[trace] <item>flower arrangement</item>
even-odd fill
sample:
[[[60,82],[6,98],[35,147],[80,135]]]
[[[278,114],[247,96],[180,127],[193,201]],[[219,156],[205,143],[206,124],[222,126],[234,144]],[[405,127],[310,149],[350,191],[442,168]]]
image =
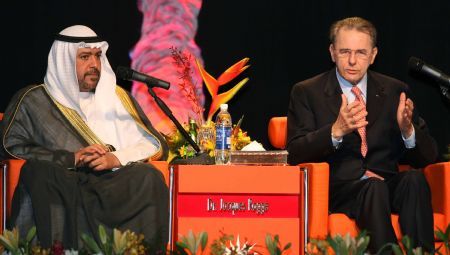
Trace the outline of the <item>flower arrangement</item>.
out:
[[[231,137],[231,145],[233,150],[240,150],[245,146],[251,142],[251,140],[250,136],[247,135],[247,132],[244,132],[240,127],[243,120],[244,116],[242,116],[236,125],[233,126]]]
[[[439,253],[442,254],[450,254],[450,223],[445,230],[446,231],[439,229],[436,232],[435,230],[435,234],[438,240],[442,241],[442,245],[439,247],[437,249],[438,252],[442,250],[444,250],[444,252]]]
[[[36,234],[36,227],[31,228],[28,233],[25,240],[20,240],[18,229],[14,228],[12,231],[7,230],[0,236],[1,254],[22,255],[65,255],[92,254],[115,255],[140,255],[149,254],[150,248],[148,244],[144,242],[144,235],[138,235],[128,230],[124,232],[122,232],[116,229],[113,230],[112,236],[107,235],[104,227],[100,224],[99,229],[99,238],[101,242],[98,245],[92,237],[82,234],[81,237],[85,245],[83,248],[78,251],[74,250],[65,250],[62,243],[55,239],[51,248],[45,249],[38,245],[32,245],[32,242]]]
[[[248,62],[250,58],[245,58],[239,61],[227,69],[216,79],[206,71],[197,59],[196,64],[200,74],[208,91],[211,96],[212,100],[207,116],[206,121],[203,118],[204,109],[200,104],[195,91],[192,76],[193,71],[190,62],[191,56],[186,54],[174,47],[170,48],[173,62],[180,77],[180,82],[179,84],[182,89],[184,95],[188,100],[196,116],[193,117],[197,127],[194,133],[191,125],[185,122],[184,126],[185,130],[192,134],[195,133],[197,137],[192,137],[199,145],[202,150],[208,152],[213,157],[214,145],[214,124],[212,118],[219,108],[221,104],[226,103],[246,84],[249,79],[244,78],[228,91],[219,93],[219,87],[227,84],[234,79],[249,67]],[[175,157],[186,158],[193,157],[196,153],[178,130],[175,127],[172,132],[165,136],[171,150],[169,161]],[[232,148],[238,150],[250,142],[250,137],[240,129],[242,118],[240,122],[234,126],[232,133]]]
[[[25,255],[56,255],[101,254],[108,255],[155,254],[150,252],[150,247],[145,243],[143,235],[139,235],[128,230],[124,232],[114,229],[112,235],[108,236],[103,226],[99,226],[99,235],[100,243],[96,243],[94,239],[84,234],[81,236],[85,246],[80,251],[72,250],[65,250],[61,242],[55,240],[51,249],[44,249],[37,245],[31,245],[36,233],[36,228],[34,227],[29,230],[24,241],[19,239],[18,229],[6,230],[0,237],[0,254]],[[291,247],[290,243],[282,246],[278,235],[273,235],[267,234],[265,240],[265,248],[264,252],[255,250],[257,243],[249,244],[248,240],[241,244],[239,235],[234,243],[234,236],[226,234],[220,230],[221,235],[209,246],[211,255],[243,255],[260,254],[281,255],[289,253]],[[332,237],[328,236],[325,240],[313,239],[308,243],[306,254],[310,255],[314,254],[321,255],[335,254],[348,255],[360,255],[367,254],[367,249],[370,239],[366,231],[362,231],[355,239],[348,234],[344,236],[338,235]],[[186,236],[180,236],[179,240],[176,244],[176,250],[157,253],[160,254],[200,255],[205,253],[208,243],[208,235],[205,231],[195,234],[190,230]],[[388,243],[379,250],[377,254],[381,253],[386,249],[391,248],[394,255],[417,255],[428,254],[420,248],[413,248],[411,240],[408,236],[404,236],[401,241],[403,249],[397,244]],[[441,246],[436,248],[436,254],[449,254],[450,248],[450,225],[444,230],[440,230],[435,231],[435,235],[438,240],[442,242]]]
[[[169,161],[175,157],[179,157],[184,159],[189,158],[195,156],[195,151],[189,144],[183,136],[179,130],[177,130],[174,126],[174,128],[170,135],[163,134],[169,146],[170,150]],[[184,122],[183,127],[189,133],[190,133],[189,126],[185,123]],[[196,141],[196,139],[193,140]]]
[[[195,234],[190,230],[186,236],[181,236],[180,239],[181,240],[176,243],[177,250],[182,251],[188,252],[192,255],[196,255],[198,253],[199,247],[200,249],[201,254],[202,254],[206,248],[206,246],[208,239],[208,234],[205,232],[201,232],[197,234]]]
[[[211,120],[215,112],[219,109],[220,105],[226,103],[239,91],[242,86],[246,84],[249,79],[245,78],[236,85],[231,89],[218,95],[219,87],[220,87],[226,84],[235,78],[250,66],[246,65],[250,58],[244,58],[233,65],[220,75],[218,79],[216,79],[205,70],[198,60],[196,62],[203,80],[212,98],[212,102],[208,113],[207,122],[213,121]]]
[[[339,234],[333,237],[329,236],[325,240],[313,239],[308,243],[307,250],[307,254],[332,254],[331,250],[338,254],[343,254],[362,255],[366,252],[370,239],[365,231],[361,231],[356,238],[351,237],[348,233],[343,237]]]
[[[237,240],[235,246],[230,240],[229,245],[229,247],[225,247],[225,252],[222,254],[227,255],[253,255],[259,254],[251,250],[256,245],[254,244],[250,245],[247,241],[241,247],[239,238],[239,234],[237,237]]]
[[[290,247],[291,247],[291,243],[287,243],[282,249],[282,246],[280,242],[279,237],[280,236],[276,235],[272,238],[272,237],[269,233],[267,236],[266,234],[266,239],[265,241],[268,252],[269,250],[270,255],[281,255],[288,251],[289,251]]]
[[[332,237],[328,236],[325,240],[313,239],[308,243],[306,255],[326,255],[330,254],[353,255],[362,255],[368,253],[367,248],[371,238],[368,236],[366,231],[362,231],[354,238],[348,234],[344,236],[339,235],[339,234]],[[411,239],[407,236],[403,236],[401,240],[401,245],[390,243],[385,244],[376,254],[383,254],[387,249],[391,249],[393,254],[397,255],[401,255],[405,254],[410,255],[420,255],[429,254],[420,247],[414,248]],[[437,240],[441,241],[442,245],[436,248],[435,254],[449,254],[450,248],[450,224],[445,231],[438,229],[435,233]]]
[[[147,254],[150,249],[144,241],[144,235],[142,234],[137,235],[137,234],[128,230],[122,232],[116,229],[113,230],[112,236],[107,235],[105,228],[101,225],[99,225],[99,234],[100,244],[97,244],[93,238],[85,234],[82,234],[81,237],[86,246],[85,248],[89,254],[119,255],[126,255],[131,254],[142,255]]]
[[[227,234],[220,230],[220,237],[212,242],[210,246],[210,255],[248,255],[267,254],[264,252],[259,252],[254,249],[256,247],[256,243],[250,244],[246,239],[243,245],[238,234],[235,243],[234,240],[234,236]],[[206,232],[201,232],[196,235],[190,230],[186,236],[181,236],[179,241],[176,244],[178,250],[185,251],[192,255],[200,254],[204,254],[208,241],[208,236]],[[265,238],[266,248],[270,255],[282,255],[290,249],[291,245],[290,243],[286,244],[282,249],[279,239],[278,234],[273,237],[268,233]]]
[[[2,254],[5,249],[11,254],[14,255],[31,254],[32,247],[31,246],[31,242],[34,238],[36,234],[36,229],[37,228],[33,227],[28,232],[25,240],[20,240],[19,237],[19,233],[18,229],[14,228],[12,231],[8,230],[3,231],[5,232],[0,237],[0,243],[2,246]]]
[[[25,240],[21,242],[17,228],[10,231],[6,230],[4,234],[0,236],[0,241],[7,253],[14,255],[47,255],[51,254],[55,255],[88,254],[119,255],[134,255],[155,254],[144,241],[144,236],[136,234],[128,230],[124,232],[114,229],[111,237],[107,234],[104,227],[100,225],[98,231],[100,243],[97,243],[92,237],[82,234],[81,237],[85,245],[79,252],[74,250],[65,250],[61,242],[55,241],[53,245],[50,249],[44,249],[39,246],[33,246],[31,245],[36,233],[36,228],[34,227],[29,231]],[[220,230],[221,235],[218,239],[214,240],[210,246],[210,255],[251,255],[264,254],[254,251],[255,243],[251,244],[246,240],[242,245],[239,235],[234,243],[234,236],[226,234]],[[176,242],[176,249],[165,253],[161,251],[157,254],[168,254],[191,255],[204,254],[207,247],[208,239],[208,235],[205,231],[195,234],[190,230],[186,236],[180,236],[179,241]],[[266,247],[270,255],[281,255],[290,248],[290,242],[281,250],[278,235],[272,237],[269,233],[266,237]],[[2,250],[2,255],[5,250]]]
[[[200,105],[199,100],[195,92],[195,87],[193,83],[193,79],[192,77],[193,71],[191,65],[191,56],[182,52],[175,47],[170,48],[174,66],[176,67],[179,76],[180,82],[178,85],[180,86],[183,93],[190,103],[194,113],[196,114],[196,118],[195,118],[198,123],[203,120],[203,114],[204,108]]]

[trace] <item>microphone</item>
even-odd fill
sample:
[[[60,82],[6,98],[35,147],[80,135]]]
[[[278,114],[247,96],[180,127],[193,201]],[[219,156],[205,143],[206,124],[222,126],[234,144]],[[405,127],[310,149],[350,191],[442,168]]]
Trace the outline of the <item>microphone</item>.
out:
[[[136,81],[145,83],[147,86],[152,87],[157,87],[162,88],[168,90],[170,86],[170,83],[165,81],[148,75],[143,73],[141,73],[127,67],[119,66],[116,71],[117,76],[122,79],[132,81]]]
[[[417,72],[422,73],[434,79],[441,84],[448,88],[450,88],[450,77],[438,69],[432,66],[427,64],[421,60],[415,57],[410,57],[409,62],[408,60],[408,65],[410,69]]]

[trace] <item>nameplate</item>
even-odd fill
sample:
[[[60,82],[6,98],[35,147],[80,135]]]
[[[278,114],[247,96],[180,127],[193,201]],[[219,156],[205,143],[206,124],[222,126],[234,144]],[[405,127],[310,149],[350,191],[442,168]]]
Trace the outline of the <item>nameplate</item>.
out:
[[[228,217],[232,218],[236,217],[241,218],[298,218],[300,214],[300,201],[301,197],[297,195],[264,195],[246,194],[232,195],[210,194],[178,194],[177,199],[177,213],[178,217]]]

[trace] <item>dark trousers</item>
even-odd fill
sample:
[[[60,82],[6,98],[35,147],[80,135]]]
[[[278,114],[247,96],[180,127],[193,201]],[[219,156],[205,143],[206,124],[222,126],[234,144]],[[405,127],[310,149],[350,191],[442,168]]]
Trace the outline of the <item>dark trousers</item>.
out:
[[[330,183],[330,213],[344,213],[355,221],[360,230],[367,230],[370,237],[369,249],[372,253],[376,253],[381,247],[387,243],[397,243],[397,239],[394,232],[391,221],[391,213],[398,214],[401,231],[403,235],[408,235],[411,239],[414,247],[421,247],[428,251],[434,250],[433,215],[431,203],[431,196],[430,189],[423,173],[418,170],[412,170],[401,172],[393,177],[383,181],[376,178],[371,178],[347,182]]]
[[[37,231],[37,237],[42,247],[49,248],[55,240],[61,241],[64,247],[76,249],[83,246],[81,234],[86,234],[92,237],[99,243],[98,230],[99,225],[103,225],[109,235],[115,227],[123,232],[128,230],[145,236],[145,240],[150,246],[150,254],[155,254],[165,249],[169,233],[169,193],[162,174],[149,164],[139,163],[129,164],[115,171],[103,171],[99,172],[89,171],[70,171],[50,161],[32,160],[27,160],[21,171],[18,187],[14,193],[12,210],[11,225],[17,225],[22,230],[28,231],[31,226],[35,224]],[[20,234],[25,237],[26,232]]]

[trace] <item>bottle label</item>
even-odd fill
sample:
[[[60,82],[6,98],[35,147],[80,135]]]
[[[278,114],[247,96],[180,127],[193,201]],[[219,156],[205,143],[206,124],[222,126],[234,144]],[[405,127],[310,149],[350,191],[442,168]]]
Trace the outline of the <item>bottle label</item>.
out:
[[[220,127],[216,127],[216,148],[214,149],[219,150],[230,149],[231,147],[231,127],[219,126]]]

